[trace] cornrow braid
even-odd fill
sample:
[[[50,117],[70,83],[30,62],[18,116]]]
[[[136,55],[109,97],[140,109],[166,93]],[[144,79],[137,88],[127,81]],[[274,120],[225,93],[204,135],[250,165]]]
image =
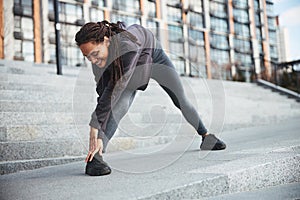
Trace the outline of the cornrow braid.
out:
[[[75,40],[77,45],[79,46],[82,44],[89,42],[94,42],[99,43],[104,41],[104,36],[105,36],[111,39],[110,43],[114,51],[111,51],[115,54],[111,57],[115,58],[111,64],[112,66],[111,80],[112,80],[114,84],[121,78],[124,72],[123,68],[123,64],[120,57],[120,51],[119,42],[116,37],[113,37],[116,35],[120,33],[132,41],[140,45],[138,42],[137,38],[132,34],[125,30],[126,26],[123,22],[117,21],[117,23],[111,23],[106,20],[104,20],[96,23],[92,22],[87,23],[76,33]]]

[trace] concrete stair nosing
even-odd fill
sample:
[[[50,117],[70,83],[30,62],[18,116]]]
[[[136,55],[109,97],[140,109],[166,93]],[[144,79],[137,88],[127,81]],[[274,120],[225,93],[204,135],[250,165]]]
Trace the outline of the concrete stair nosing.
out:
[[[86,156],[67,156],[63,157],[52,158],[38,159],[33,159],[16,161],[12,161],[0,162],[0,175],[18,172],[19,171],[31,170],[35,169],[49,166],[60,165],[78,161],[83,161],[85,157]]]

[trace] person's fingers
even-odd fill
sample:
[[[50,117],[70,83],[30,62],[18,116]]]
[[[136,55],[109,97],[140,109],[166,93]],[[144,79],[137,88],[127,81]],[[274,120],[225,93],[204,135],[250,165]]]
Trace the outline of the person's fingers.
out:
[[[86,164],[88,162],[91,155],[91,152],[89,151],[87,156],[85,160]]]
[[[94,156],[98,151],[96,149],[95,151],[91,153],[89,161],[93,161],[92,160]]]

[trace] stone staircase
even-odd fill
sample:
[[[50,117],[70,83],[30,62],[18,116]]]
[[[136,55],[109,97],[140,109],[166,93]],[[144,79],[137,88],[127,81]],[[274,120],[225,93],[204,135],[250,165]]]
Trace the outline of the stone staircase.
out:
[[[64,67],[62,76],[56,74],[56,67],[52,65],[36,64],[23,62],[0,60],[0,158],[1,174],[65,163],[84,159],[88,149],[89,125],[90,116],[96,105],[95,83],[90,67]],[[230,130],[245,127],[268,124],[278,123],[295,117],[300,116],[300,104],[294,100],[285,97],[266,89],[250,83],[241,83],[183,77],[182,80],[187,96],[199,112],[202,119],[211,132],[219,133],[223,130]],[[165,92],[161,89],[157,83],[151,80],[148,89],[143,92],[138,92],[131,108],[120,124],[117,132],[108,147],[108,152],[119,150],[125,150],[168,143],[178,136],[195,134],[195,130],[187,123]]]
[[[81,159],[85,152],[85,144],[81,139],[79,133],[82,128],[81,124],[77,126],[74,120],[73,99],[73,95],[76,84],[78,80],[79,68],[64,68],[64,76],[59,76],[54,73],[56,69],[54,65],[40,65],[24,62],[14,62],[2,60],[0,64],[1,73],[0,94],[0,105],[1,109],[0,118],[0,126],[1,154],[0,158],[1,174],[56,164],[60,164]],[[91,97],[86,100],[82,105],[92,105],[94,102]],[[84,87],[89,88],[90,82],[87,81]],[[81,113],[76,114],[81,116]]]

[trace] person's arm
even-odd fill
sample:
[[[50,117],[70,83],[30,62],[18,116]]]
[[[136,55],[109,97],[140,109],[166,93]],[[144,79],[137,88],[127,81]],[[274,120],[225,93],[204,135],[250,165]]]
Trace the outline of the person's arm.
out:
[[[110,103],[112,87],[113,86],[109,85],[104,90],[102,94],[99,94],[98,101],[96,108],[96,109],[92,114],[90,124],[89,122],[90,128],[90,133],[89,150],[88,154],[85,160],[87,162],[92,160],[95,154],[99,152],[100,155],[102,155],[103,145],[104,132],[103,127],[103,123],[108,116],[110,112],[110,107],[111,103]]]

